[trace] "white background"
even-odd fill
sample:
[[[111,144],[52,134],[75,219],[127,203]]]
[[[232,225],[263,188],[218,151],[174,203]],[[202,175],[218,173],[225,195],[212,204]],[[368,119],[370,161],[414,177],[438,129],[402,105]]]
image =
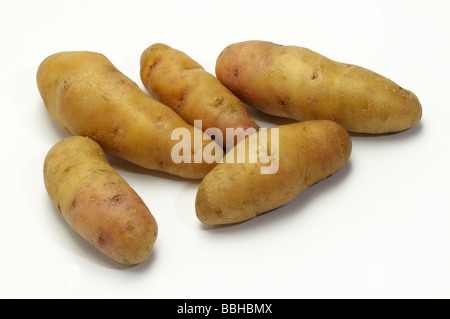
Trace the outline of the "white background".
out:
[[[3,1],[0,5],[1,50],[0,69],[1,144],[0,297],[10,298],[450,298],[450,229],[449,188],[450,48],[450,1],[235,1],[41,1]],[[228,227],[205,227],[195,217],[194,202],[199,181],[192,181],[146,170],[114,158],[110,162],[144,200],[158,221],[159,235],[151,256],[145,263],[132,267],[123,266],[108,259],[73,232],[52,205],[44,187],[42,169],[45,155],[54,144],[67,135],[51,121],[37,90],[35,75],[40,62],[50,54],[70,50],[89,50],[103,53],[124,73],[143,87],[139,77],[139,61],[142,51],[155,42],[162,42],[185,52],[213,73],[217,56],[227,44],[252,39],[264,40],[307,47],[335,60],[364,66],[389,78],[418,95],[423,107],[423,117],[420,124],[402,133],[379,136],[353,136],[353,151],[350,161],[341,171],[313,186],[284,207],[241,224]],[[290,122],[249,110],[260,125],[269,126]]]

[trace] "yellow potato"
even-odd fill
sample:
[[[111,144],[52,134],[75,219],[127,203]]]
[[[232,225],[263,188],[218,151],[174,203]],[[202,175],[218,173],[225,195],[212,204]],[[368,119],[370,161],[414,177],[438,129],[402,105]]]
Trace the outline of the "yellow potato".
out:
[[[44,103],[53,120],[62,128],[73,135],[87,136],[98,142],[105,151],[146,168],[162,171],[187,178],[198,179],[202,178],[214,167],[216,163],[195,163],[195,161],[176,163],[172,160],[171,152],[178,140],[172,140],[172,134],[175,129],[182,128],[188,131],[192,139],[189,152],[193,154],[203,152],[206,145],[213,142],[201,139],[196,148],[194,141],[195,132],[202,134],[201,130],[188,124],[170,108],[151,98],[132,81],[122,73],[102,54],[84,51],[75,51],[71,52],[62,52],[49,56],[41,63],[37,72],[37,84]]]
[[[202,223],[214,225],[235,223],[244,221],[284,205],[295,198],[308,187],[334,173],[344,166],[350,156],[352,143],[347,131],[336,122],[327,120],[315,120],[283,125],[258,132],[242,141],[231,152],[230,161],[225,157],[223,162],[218,164],[202,181],[197,192],[195,205],[197,216]],[[259,149],[256,160],[252,159],[252,149]],[[238,162],[239,157],[245,155],[245,160]],[[262,169],[271,168],[269,172]],[[268,136],[261,138],[262,133]]]
[[[249,115],[241,101],[235,96],[213,75],[205,71],[203,67],[183,52],[161,43],[155,43],[146,49],[141,55],[141,79],[145,87],[156,99],[172,108],[176,112],[189,124],[194,125],[194,120],[202,120],[203,131],[212,128],[219,128],[224,140],[227,128],[234,129],[241,128],[231,142],[231,147],[245,137],[244,131],[250,128],[255,132],[260,128]]]
[[[402,131],[415,125],[422,117],[422,107],[417,97],[411,92],[401,87],[387,78],[367,69],[355,65],[336,62],[308,49],[295,46],[284,46],[264,41],[249,41],[228,45],[216,60],[216,75],[220,81],[244,102],[266,113],[302,121],[306,120],[323,119],[333,120],[341,124],[349,131],[363,133],[384,133]]]
[[[47,154],[44,164],[44,180],[47,191],[54,205],[63,216],[69,225],[81,236],[106,255],[119,263],[128,264],[135,264],[143,262],[150,254],[157,236],[157,224],[152,214],[139,196],[127,183],[109,164],[101,147],[94,141],[86,137],[72,136],[64,139],[53,146]]]

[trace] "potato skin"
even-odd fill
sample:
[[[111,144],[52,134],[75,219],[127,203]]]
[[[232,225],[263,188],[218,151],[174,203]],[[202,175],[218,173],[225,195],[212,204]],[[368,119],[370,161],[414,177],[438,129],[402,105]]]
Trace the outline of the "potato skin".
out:
[[[104,254],[116,261],[123,264],[137,264],[146,260],[150,254],[156,239],[158,230],[156,220],[140,197],[129,185],[109,164],[100,146],[94,141],[86,137],[72,136],[64,139],[54,145],[49,151],[44,162],[44,180],[46,189],[55,207],[60,211],[67,222],[76,232]]]
[[[172,108],[176,112],[189,124],[194,125],[194,120],[202,120],[203,130],[210,128],[217,128],[221,130],[223,136],[226,137],[226,128],[241,128],[245,130],[252,127],[256,131],[260,128],[248,114],[242,102],[225,87],[221,83],[215,76],[209,73],[199,64],[183,52],[161,43],[155,43],[146,49],[141,56],[141,79],[145,87],[156,99]],[[244,137],[241,135],[236,139],[236,143]]]
[[[422,117],[422,107],[417,97],[411,92],[402,88],[387,78],[367,69],[354,65],[336,62],[308,49],[296,46],[284,46],[265,41],[247,41],[229,45],[222,52],[216,62],[216,75],[220,81],[244,102],[266,113],[294,119],[301,121],[319,119],[333,120],[344,126],[348,131],[362,133],[376,134],[403,131],[415,125]]]
[[[201,131],[188,124],[171,109],[150,97],[134,82],[122,73],[102,54],[88,51],[58,52],[48,57],[41,62],[37,72],[37,83],[39,91],[49,114],[59,126],[72,135],[87,136],[99,143],[105,151],[146,168],[165,172],[186,178],[201,179],[214,167],[216,163],[174,163],[171,158],[171,150],[178,141],[171,139],[171,134],[175,128],[187,128],[193,140],[194,131]],[[203,140],[201,146],[194,150],[194,141],[192,140],[192,153],[203,150],[210,141]]]
[[[308,187],[334,173],[344,166],[350,157],[352,145],[348,132],[336,122],[327,120],[314,120],[278,126],[279,138],[278,153],[275,146],[272,155],[278,162],[278,170],[273,174],[262,174],[260,169],[263,165],[259,156],[256,163],[251,163],[246,156],[245,163],[230,163],[226,162],[220,163],[202,180],[197,193],[195,205],[197,216],[202,223],[214,225],[237,223],[248,220],[256,216],[282,206],[295,198]],[[271,148],[271,140],[272,128],[269,128],[267,149]],[[250,142],[248,137],[240,143],[246,143],[247,150]]]

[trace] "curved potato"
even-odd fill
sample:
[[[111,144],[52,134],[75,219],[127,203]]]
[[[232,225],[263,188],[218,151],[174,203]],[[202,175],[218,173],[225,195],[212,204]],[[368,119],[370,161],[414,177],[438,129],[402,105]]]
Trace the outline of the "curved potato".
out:
[[[230,45],[225,48],[216,61],[216,74],[219,80],[244,102],[266,113],[294,119],[301,121],[319,119],[333,120],[344,126],[348,131],[375,134],[402,131],[414,126],[422,117],[422,107],[417,97],[411,92],[399,86],[387,78],[367,69],[354,65],[336,62],[308,49],[295,46],[284,46],[264,41],[247,41]]]
[[[205,71],[203,67],[183,52],[161,43],[155,43],[146,49],[141,55],[141,79],[145,87],[156,99],[172,108],[176,112],[189,124],[194,125],[194,120],[202,120],[203,130],[205,131],[209,128],[218,128],[225,138],[227,128],[235,129],[242,128],[237,134],[230,145],[233,146],[245,137],[243,132],[249,128],[255,132],[260,128],[248,114],[242,102],[225,87],[221,83],[215,76]]]
[[[201,145],[195,146],[194,137],[200,130],[188,124],[171,109],[150,97],[138,87],[139,86],[123,74],[103,55],[99,53],[83,51],[59,52],[46,58],[40,65],[37,72],[37,80],[38,88],[48,112],[56,123],[67,132],[73,135],[87,136],[98,142],[105,151],[146,168],[165,172],[187,178],[202,179],[216,164],[189,162],[176,163],[172,160],[171,151],[178,142],[170,138],[175,129],[182,128],[190,132],[192,154],[203,152],[206,145],[213,142],[205,140],[200,141]]]
[[[72,136],[61,140],[50,149],[44,161],[44,180],[46,189],[54,205],[62,214],[67,223],[81,236],[104,254],[116,261],[123,264],[136,264],[148,259],[157,236],[157,224],[152,214],[139,196],[127,183],[109,164],[100,146],[92,140],[86,137]]]
[[[217,165],[202,181],[197,192],[195,205],[197,216],[202,223],[214,225],[235,223],[244,221],[284,205],[295,198],[308,187],[334,173],[344,166],[350,156],[352,143],[347,131],[335,121],[317,120],[284,125],[268,129],[267,137],[260,138],[264,130],[259,131],[256,136],[249,136],[229,152],[234,152],[235,158],[229,162],[225,160]],[[252,162],[249,149],[258,141],[258,156],[256,161]],[[275,169],[268,174],[262,170],[268,163],[265,154],[270,154],[270,166]],[[245,161],[239,163],[237,159],[241,152],[245,152]],[[240,150],[235,150],[244,145]]]

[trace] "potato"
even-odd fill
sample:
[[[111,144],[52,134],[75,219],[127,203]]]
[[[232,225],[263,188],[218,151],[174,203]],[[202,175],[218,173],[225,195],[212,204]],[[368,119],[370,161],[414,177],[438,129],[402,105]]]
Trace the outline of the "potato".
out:
[[[101,147],[94,141],[86,137],[72,136],[60,141],[51,148],[44,161],[44,180],[47,191],[54,205],[63,216],[72,229],[107,256],[122,264],[139,264],[148,258],[157,237],[157,224],[152,214],[139,196],[115,170],[109,164]]]
[[[147,90],[157,99],[170,107],[182,117],[188,124],[195,125],[194,120],[202,120],[203,131],[212,128],[218,128],[225,139],[227,128],[235,129],[242,128],[242,130],[236,131],[236,138],[233,138],[229,144],[232,148],[239,141],[245,137],[244,131],[249,128],[253,129],[253,134],[260,128],[249,115],[242,102],[225,87],[221,83],[215,76],[205,71],[203,67],[183,52],[161,43],[155,43],[146,49],[141,55],[141,68],[140,72],[142,81]]]
[[[53,120],[62,128],[72,135],[87,136],[99,143],[105,151],[146,168],[165,172],[187,178],[202,179],[217,163],[196,162],[190,161],[175,164],[170,153],[179,140],[172,139],[172,132],[179,127],[187,130],[192,138],[189,151],[194,154],[202,152],[211,141],[200,139],[199,143],[194,143],[195,132],[202,134],[201,130],[188,124],[170,108],[150,97],[134,82],[119,71],[104,55],[95,52],[79,51],[57,53],[46,58],[40,65],[37,72],[37,84],[44,103]]]
[[[325,119],[336,121],[352,132],[376,134],[402,131],[414,126],[422,117],[422,107],[417,97],[411,92],[401,87],[387,78],[367,69],[355,65],[336,62],[306,48],[294,46],[284,46],[264,41],[249,41],[228,45],[216,60],[216,75],[220,81],[244,102],[266,113],[302,121],[306,120]]]
[[[348,133],[343,127],[334,121],[324,120],[315,120],[283,125],[260,131],[256,134],[248,137],[227,154],[234,153],[230,161],[225,157],[223,162],[218,164],[202,181],[198,189],[195,202],[196,214],[201,222],[212,225],[229,224],[245,221],[263,213],[277,208],[291,201],[311,185],[336,172],[343,167],[350,157],[352,143]],[[257,142],[257,160],[252,160],[251,154]],[[272,168],[272,172],[265,172],[262,168],[268,168],[268,163]],[[245,161],[238,162],[239,156],[245,156]],[[268,137],[260,138],[263,133]]]

